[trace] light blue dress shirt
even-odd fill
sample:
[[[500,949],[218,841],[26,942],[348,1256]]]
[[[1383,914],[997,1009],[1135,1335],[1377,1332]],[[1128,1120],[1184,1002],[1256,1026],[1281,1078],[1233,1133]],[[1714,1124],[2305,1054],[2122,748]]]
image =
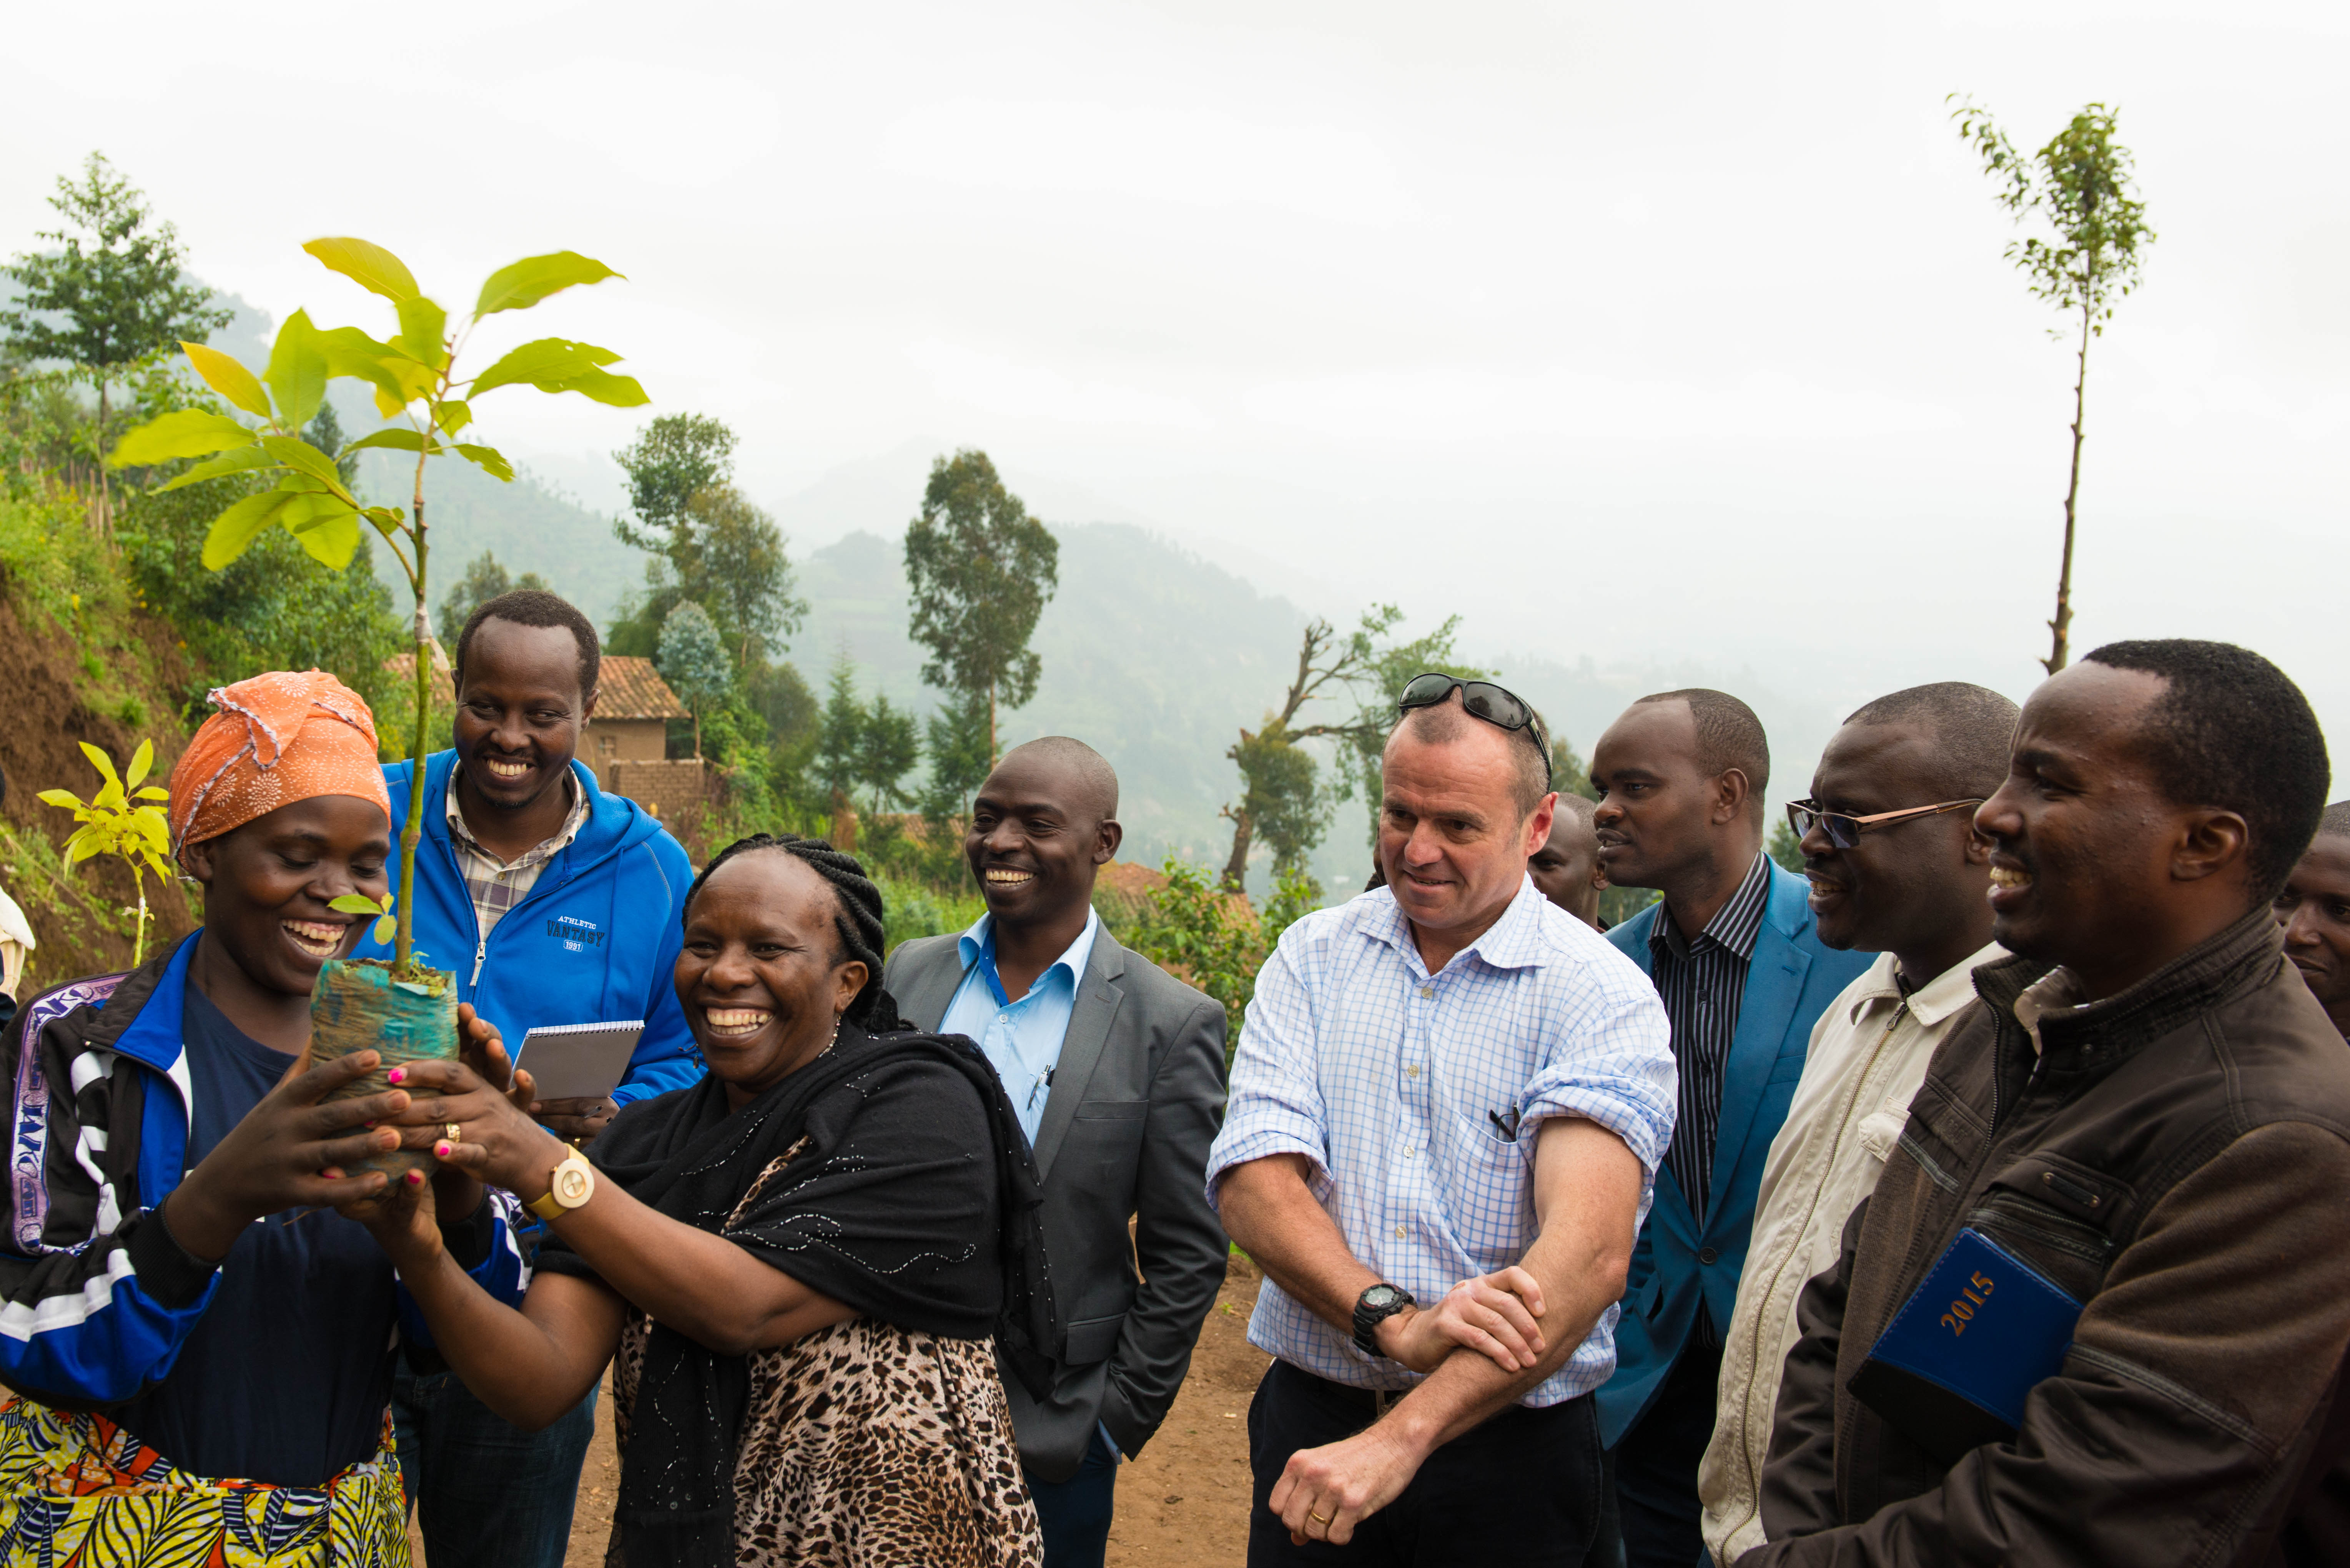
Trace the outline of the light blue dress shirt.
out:
[[[997,967],[992,915],[983,915],[958,939],[958,952],[965,973],[944,1014],[939,1033],[963,1034],[975,1041],[997,1073],[1031,1146],[1035,1143],[1082,978],[1100,926],[1098,914],[1089,909],[1087,924],[1071,946],[1039,975],[1024,998],[1009,1002]]]
[[[1391,893],[1382,888],[1304,917],[1285,931],[1258,978],[1232,1068],[1228,1115],[1208,1158],[1208,1197],[1231,1167],[1280,1153],[1301,1153],[1312,1163],[1310,1188],[1358,1261],[1427,1304],[1461,1281],[1519,1263],[1537,1234],[1533,1201],[1534,1153],[1539,1122],[1555,1115],[1585,1117],[1620,1136],[1643,1168],[1639,1216],[1644,1220],[1676,1116],[1677,1073],[1665,1012],[1647,977],[1603,936],[1547,901],[1528,878],[1499,920],[1430,976]],[[1395,1361],[1373,1357],[1267,1279],[1248,1326],[1252,1345],[1324,1378],[1358,1387],[1400,1391],[1421,1378]],[[1555,1405],[1596,1388],[1614,1372],[1617,1305],[1609,1304],[1568,1361],[1520,1401],[1530,1407]]]

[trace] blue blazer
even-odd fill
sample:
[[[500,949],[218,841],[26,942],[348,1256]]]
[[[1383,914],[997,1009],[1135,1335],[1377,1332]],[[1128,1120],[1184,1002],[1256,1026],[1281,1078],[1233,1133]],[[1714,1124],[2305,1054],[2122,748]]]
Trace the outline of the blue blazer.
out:
[[[1711,1202],[1701,1228],[1670,1170],[1659,1169],[1650,1213],[1635,1243],[1616,1334],[1617,1370],[1596,1393],[1603,1443],[1612,1449],[1646,1412],[1694,1329],[1701,1299],[1719,1331],[1727,1332],[1747,1251],[1764,1158],[1785,1116],[1803,1068],[1814,1023],[1837,994],[1875,961],[1873,952],[1839,952],[1820,943],[1807,902],[1808,880],[1774,865],[1724,1077],[1718,1137],[1711,1168]],[[1651,971],[1650,933],[1665,910],[1660,901],[1606,934],[1647,973]]]

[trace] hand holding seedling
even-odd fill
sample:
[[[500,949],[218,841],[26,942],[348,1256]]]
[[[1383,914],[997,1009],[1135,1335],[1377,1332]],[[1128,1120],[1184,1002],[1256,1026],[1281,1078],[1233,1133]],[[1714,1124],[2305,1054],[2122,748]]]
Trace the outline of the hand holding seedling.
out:
[[[341,1176],[342,1168],[400,1146],[398,1129],[381,1124],[409,1108],[411,1096],[404,1090],[324,1104],[327,1096],[378,1068],[378,1054],[368,1050],[305,1071],[298,1058],[274,1089],[225,1136],[166,1199],[159,1212],[169,1231],[183,1251],[203,1261],[224,1260],[245,1227],[261,1217],[289,1209],[346,1205],[380,1193],[390,1179],[380,1173]]]

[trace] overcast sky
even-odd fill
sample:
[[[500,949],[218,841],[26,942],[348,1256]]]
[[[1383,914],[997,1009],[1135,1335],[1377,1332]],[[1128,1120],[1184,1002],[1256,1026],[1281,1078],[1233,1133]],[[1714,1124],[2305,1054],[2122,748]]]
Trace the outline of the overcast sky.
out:
[[[2091,99],[2118,106],[2159,240],[2092,361],[2074,647],[2142,634],[2222,636],[2267,651],[2305,684],[2337,738],[2350,733],[2340,598],[2350,552],[2350,124],[2339,110],[2350,8],[2334,4],[1504,5],[499,5],[408,8],[112,6],[96,40],[87,14],[51,5],[12,17],[8,112],[0,119],[0,251],[27,247],[52,177],[100,146],[179,223],[197,273],[270,310],[389,330],[380,304],[299,253],[304,239],[348,232],[390,246],[452,307],[495,265],[536,250],[579,248],[629,275],[505,323],[611,345],[664,410],[717,413],[743,433],[743,479],[767,504],[914,441],[984,446],[1048,518],[1144,520],[1317,610],[1393,597],[1419,618],[1467,612],[1473,646],[1609,664],[1686,656],[1830,712],[1911,680],[1957,676],[2025,693],[2046,645],[2066,462],[2072,361],[2001,251],[2014,231],[1946,119],[1945,94],[1971,92],[2033,148]],[[643,417],[513,391],[476,410],[486,438],[573,477]]]

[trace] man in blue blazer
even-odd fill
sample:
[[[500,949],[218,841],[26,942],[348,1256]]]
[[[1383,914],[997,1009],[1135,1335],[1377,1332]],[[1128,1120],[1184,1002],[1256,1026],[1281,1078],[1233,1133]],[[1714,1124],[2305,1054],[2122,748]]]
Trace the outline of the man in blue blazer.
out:
[[[1788,1110],[1816,1017],[1868,963],[1868,955],[1828,950],[1815,934],[1805,878],[1776,867],[1762,852],[1769,759],[1762,726],[1743,701],[1701,688],[1643,697],[1611,726],[1595,749],[1590,778],[1604,794],[1595,815],[1601,862],[1612,885],[1659,888],[1662,899],[1607,933],[1656,982],[1669,1017],[1679,1081],[1675,1131],[1629,1268],[1617,1334],[1617,1371],[1597,1392],[1602,1441],[1610,1450],[1627,1568],[1694,1568],[1704,1562],[1696,1474],[1714,1422],[1722,1329],[1731,1320],[1766,1153]]]

